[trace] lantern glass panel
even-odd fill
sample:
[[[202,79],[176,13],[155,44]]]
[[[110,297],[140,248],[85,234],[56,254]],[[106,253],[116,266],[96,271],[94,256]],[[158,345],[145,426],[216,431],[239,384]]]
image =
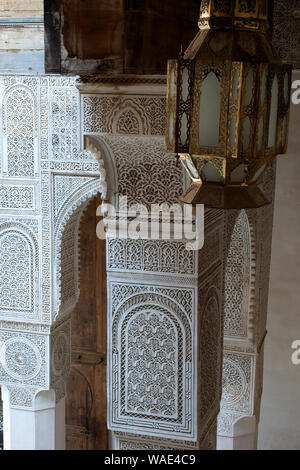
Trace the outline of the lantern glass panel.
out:
[[[264,131],[264,118],[260,116],[258,126],[257,144],[257,151],[260,152],[262,148],[263,139]]]
[[[169,121],[168,138],[170,146],[173,144],[173,135],[174,119],[174,115],[172,111],[171,110],[169,117]]]
[[[171,67],[169,82],[169,98],[172,99],[174,98],[175,90],[175,68],[173,67]]]
[[[229,132],[229,143],[231,148],[233,148],[235,143],[236,124],[236,118],[234,115],[231,119],[230,127]]]
[[[187,100],[189,93],[189,72],[186,66],[183,70],[182,75],[182,100],[185,101]]]
[[[200,107],[199,118],[199,146],[217,147],[219,142],[219,128],[220,118],[221,96],[221,89],[219,81],[214,73],[210,72],[204,80],[201,87]]]
[[[187,158],[186,158],[181,159],[181,160],[184,166],[187,168],[188,172],[192,178],[197,179],[199,179],[199,174],[193,163]]]
[[[238,88],[239,71],[237,70],[235,70],[233,75],[232,90],[232,102],[235,104],[237,100]]]
[[[181,145],[183,146],[185,145],[187,140],[188,122],[186,113],[183,113],[183,114],[181,118],[180,136]]]
[[[263,164],[255,173],[253,177],[251,178],[250,183],[252,183],[256,181],[263,172],[265,170],[266,164]]]
[[[222,177],[220,173],[214,165],[209,162],[207,162],[204,166],[201,173],[201,178],[205,181],[209,182],[213,182],[217,183],[221,182]]]
[[[231,183],[240,183],[244,181],[247,175],[247,169],[245,164],[241,164],[231,172],[231,179],[230,177]]]
[[[250,141],[251,123],[251,122],[248,116],[246,117],[245,117],[243,125],[243,135],[242,139],[243,151],[245,151],[248,149]]]
[[[277,75],[275,75],[273,79],[273,81],[271,91],[271,98],[270,117],[269,122],[268,143],[268,147],[274,147],[276,143],[277,125],[278,102],[278,92],[279,92]]]
[[[252,99],[253,93],[253,84],[254,76],[252,68],[248,73],[247,75],[246,82],[246,87],[245,100],[245,104],[248,105],[249,105]]]
[[[262,74],[261,80],[260,95],[260,101],[261,107],[264,104],[266,91],[266,83],[267,77],[266,70],[264,70]]]

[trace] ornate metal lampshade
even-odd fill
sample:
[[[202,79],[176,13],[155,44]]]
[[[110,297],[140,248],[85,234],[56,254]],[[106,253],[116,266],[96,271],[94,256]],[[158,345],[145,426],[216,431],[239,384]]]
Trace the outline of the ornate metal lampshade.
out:
[[[259,207],[269,202],[257,184],[258,179],[277,154],[286,153],[289,116],[291,81],[291,66],[283,64],[273,49],[269,32],[268,11],[269,2],[265,0],[202,0],[199,23],[200,30],[184,54],[177,60],[169,60],[168,65],[166,151],[176,153],[180,158],[191,180],[191,184],[181,199],[188,203],[201,203],[218,208],[242,208]]]

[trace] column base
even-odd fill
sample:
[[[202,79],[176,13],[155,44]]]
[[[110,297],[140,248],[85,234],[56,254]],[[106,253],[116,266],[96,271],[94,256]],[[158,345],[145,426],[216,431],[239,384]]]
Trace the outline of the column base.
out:
[[[256,423],[256,419],[255,416],[245,416],[238,419],[233,425],[233,436],[217,435],[217,450],[256,450],[257,448],[258,427]]]
[[[217,450],[256,450],[257,446],[257,437],[256,433],[241,436],[233,437],[217,436]]]
[[[65,399],[63,399],[57,404],[55,404],[55,394],[51,391],[41,392],[36,396],[34,409],[26,409],[12,408],[9,403],[9,395],[6,389],[2,387],[3,413],[3,432],[4,450],[65,450]]]

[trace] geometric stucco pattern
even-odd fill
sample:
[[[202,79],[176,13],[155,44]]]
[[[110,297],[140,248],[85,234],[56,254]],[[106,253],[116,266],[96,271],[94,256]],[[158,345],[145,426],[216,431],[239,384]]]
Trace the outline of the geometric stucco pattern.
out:
[[[115,450],[185,450],[194,450],[198,449],[197,443],[192,442],[188,441],[183,441],[168,439],[161,439],[149,436],[144,435],[138,435],[119,432],[115,432],[113,445]]]
[[[111,282],[112,302],[114,302],[114,291],[123,290],[122,302],[112,310],[111,328],[112,332],[111,361],[115,375],[111,377],[112,403],[111,425],[113,429],[119,428],[125,430],[129,424],[131,428],[144,433],[165,435],[184,436],[195,438],[195,430],[193,421],[195,378],[195,359],[193,354],[191,325],[195,322],[195,313],[194,292],[190,289],[162,289],[152,285],[139,286]],[[189,306],[190,312],[174,302],[173,298],[190,295]],[[128,289],[127,296],[124,289]],[[178,297],[176,290],[180,292]]]
[[[248,218],[245,211],[241,211],[236,220],[233,231],[226,262],[224,297],[225,304],[224,319],[224,333],[226,337],[247,337],[249,300],[250,288],[250,271],[251,267],[250,262],[250,234]]]
[[[164,135],[166,118],[165,113],[165,97],[117,96],[89,95],[83,97],[83,130],[85,134],[98,133],[104,133],[124,135],[136,135],[140,134],[147,135]]]

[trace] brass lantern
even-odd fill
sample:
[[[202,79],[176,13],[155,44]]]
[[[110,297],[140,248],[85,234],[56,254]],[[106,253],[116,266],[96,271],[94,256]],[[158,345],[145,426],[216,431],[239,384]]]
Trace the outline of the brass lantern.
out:
[[[268,11],[269,2],[265,0],[202,0],[200,12],[199,26],[200,30],[184,54],[177,60],[168,61],[166,151],[176,153],[182,162],[191,180],[191,184],[181,199],[187,203],[201,203],[218,208],[244,208],[259,207],[269,202],[257,184],[258,179],[277,154],[286,153],[289,116],[291,81],[291,66],[283,64],[273,49],[269,32]]]

